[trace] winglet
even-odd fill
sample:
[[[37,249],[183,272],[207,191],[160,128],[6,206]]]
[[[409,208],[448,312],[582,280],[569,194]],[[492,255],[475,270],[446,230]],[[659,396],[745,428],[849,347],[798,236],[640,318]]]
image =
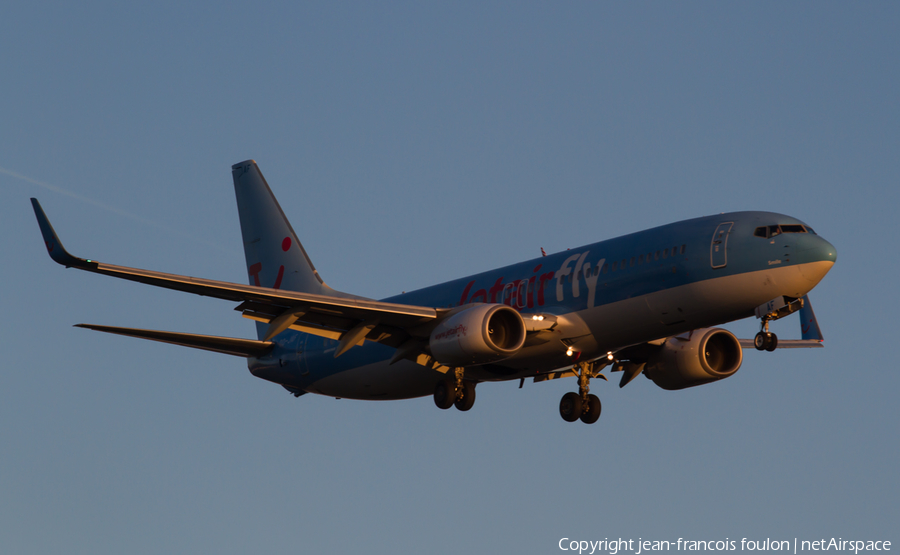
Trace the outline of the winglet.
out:
[[[803,296],[803,305],[799,312],[799,316],[800,320],[802,337],[803,340],[813,340],[822,342],[824,339],[810,302],[808,296]]]
[[[31,202],[48,252],[51,258],[56,262],[67,267],[83,267],[91,265],[91,261],[74,257],[66,251],[36,198],[31,198]]]

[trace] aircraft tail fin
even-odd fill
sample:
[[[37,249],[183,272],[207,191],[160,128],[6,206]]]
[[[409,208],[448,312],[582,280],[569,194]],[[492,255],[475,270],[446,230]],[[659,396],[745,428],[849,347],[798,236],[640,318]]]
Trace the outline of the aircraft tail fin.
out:
[[[250,284],[277,289],[320,294],[333,294],[333,290],[326,285],[319,275],[295,233],[254,160],[248,160],[231,166],[239,214]]]

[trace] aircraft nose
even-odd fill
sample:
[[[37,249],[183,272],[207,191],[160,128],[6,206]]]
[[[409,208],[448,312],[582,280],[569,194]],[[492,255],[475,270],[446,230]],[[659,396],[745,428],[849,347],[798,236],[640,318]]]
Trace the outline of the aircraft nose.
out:
[[[830,242],[818,236],[808,236],[805,247],[798,252],[803,263],[800,266],[800,271],[802,275],[814,285],[818,283],[832,267],[836,260],[836,249]]]
[[[821,237],[815,236],[815,241],[810,250],[812,255],[820,261],[827,261],[832,263],[836,262],[836,248],[829,242]]]

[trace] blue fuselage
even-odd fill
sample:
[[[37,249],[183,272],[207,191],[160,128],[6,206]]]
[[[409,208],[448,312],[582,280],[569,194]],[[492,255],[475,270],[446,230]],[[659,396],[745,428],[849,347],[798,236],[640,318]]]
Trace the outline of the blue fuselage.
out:
[[[770,212],[736,212],[687,220],[580,247],[384,299],[389,302],[447,308],[476,303],[503,303],[516,309],[527,319],[534,315],[552,315],[564,323],[558,336],[545,334],[541,341],[527,343],[516,356],[496,364],[465,369],[467,377],[481,381],[515,379],[536,375],[572,364],[568,349],[574,349],[582,360],[590,360],[625,347],[751,316],[756,307],[779,296],[802,297],[820,281],[836,260],[836,249],[799,220]],[[251,372],[294,389],[339,397],[367,399],[393,399],[430,395],[441,374],[408,360],[388,364],[396,349],[371,342],[352,349],[337,359],[333,355],[339,342],[289,330],[276,338],[279,347],[264,359],[249,359]]]

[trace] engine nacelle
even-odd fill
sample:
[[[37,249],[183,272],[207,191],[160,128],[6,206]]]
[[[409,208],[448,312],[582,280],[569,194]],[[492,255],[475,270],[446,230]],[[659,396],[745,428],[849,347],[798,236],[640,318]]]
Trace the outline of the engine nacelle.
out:
[[[521,315],[506,304],[481,304],[462,310],[440,322],[430,335],[429,344],[433,356],[441,364],[452,367],[463,367],[490,363],[512,357],[524,345],[526,330]]]
[[[668,338],[662,346],[661,350],[649,360],[643,373],[660,387],[667,390],[676,390],[699,385],[726,378],[734,374],[740,368],[742,361],[742,348],[737,338],[727,330],[713,328],[694,330],[687,339],[682,336]]]

